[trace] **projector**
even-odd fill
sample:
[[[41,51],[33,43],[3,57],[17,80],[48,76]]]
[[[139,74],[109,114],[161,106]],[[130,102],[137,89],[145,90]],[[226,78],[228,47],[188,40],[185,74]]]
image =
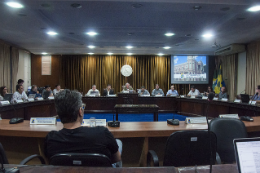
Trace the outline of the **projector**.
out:
[[[120,122],[118,121],[109,121],[108,124],[109,127],[120,127]]]

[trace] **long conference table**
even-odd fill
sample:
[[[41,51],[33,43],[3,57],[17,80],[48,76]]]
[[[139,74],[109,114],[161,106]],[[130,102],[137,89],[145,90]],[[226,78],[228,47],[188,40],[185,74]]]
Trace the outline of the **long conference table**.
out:
[[[181,115],[190,116],[205,116],[207,113],[207,106],[208,108],[208,116],[213,118],[219,116],[219,114],[237,114],[240,116],[248,115],[249,116],[260,116],[260,106],[247,104],[243,103],[239,103],[218,101],[213,101],[209,104],[208,100],[186,98],[172,97],[140,97],[136,94],[118,94],[118,97],[82,97],[83,102],[86,104],[85,113],[116,113],[115,106],[117,104],[154,104],[159,107],[158,112],[161,113],[177,113]],[[32,117],[49,117],[57,115],[54,104],[54,100],[45,100],[41,101],[38,101],[15,104],[3,106],[0,107],[0,114],[3,119],[9,119],[15,117],[21,117],[28,121]]]

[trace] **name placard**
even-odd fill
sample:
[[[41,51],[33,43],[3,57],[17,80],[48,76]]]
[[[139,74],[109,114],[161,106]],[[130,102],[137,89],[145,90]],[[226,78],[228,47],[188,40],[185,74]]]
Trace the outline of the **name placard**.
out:
[[[0,101],[0,105],[4,106],[5,105],[10,105],[10,102],[8,101]]]
[[[112,94],[110,95],[106,95],[109,97],[116,97],[116,94]]]
[[[207,123],[206,118],[207,117],[188,117],[185,119],[185,123],[188,124],[194,124]]]
[[[164,95],[154,95],[157,97],[162,97]]]
[[[106,119],[95,119],[96,126],[106,126]],[[83,119],[82,126],[90,126],[91,123],[90,119]]]
[[[184,98],[186,96],[184,95],[180,95],[181,98]]]
[[[177,95],[175,94],[173,94],[169,96],[173,97],[177,97]]]
[[[123,93],[129,93],[129,91],[123,91]]]
[[[148,95],[140,95],[143,97],[150,97],[150,95],[146,94]]]
[[[30,102],[34,101],[34,98],[28,98],[28,102],[29,100]]]
[[[38,100],[43,100],[43,98],[42,97],[38,97],[37,100],[40,101]]]
[[[203,100],[207,100],[209,98],[207,96],[203,96],[202,98]]]
[[[237,103],[241,103],[241,100],[239,99],[235,99],[234,102]]]
[[[256,105],[256,101],[249,101],[249,104],[254,105]]]
[[[54,96],[49,96],[48,98],[49,100],[53,100],[54,98]]]
[[[193,96],[189,97],[192,98],[193,98],[193,99],[197,97]]]
[[[230,118],[239,119],[238,114],[221,114],[220,113],[219,118]]]
[[[14,102],[19,103],[23,103],[25,101],[21,100],[17,100]]]
[[[55,125],[57,123],[56,118],[52,117],[31,117],[30,120],[30,125]]]
[[[213,100],[217,101],[219,99],[216,97],[214,97]]]
[[[229,100],[226,98],[222,98],[221,101],[223,101],[227,102]]]

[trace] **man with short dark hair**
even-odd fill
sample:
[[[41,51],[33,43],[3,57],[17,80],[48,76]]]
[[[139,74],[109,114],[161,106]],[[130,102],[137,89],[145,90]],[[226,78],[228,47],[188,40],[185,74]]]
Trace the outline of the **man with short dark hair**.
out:
[[[46,85],[44,90],[42,92],[42,96],[45,100],[46,99],[50,96],[53,96],[53,93],[50,86],[48,85]],[[47,95],[45,94],[48,93]]]
[[[121,155],[118,149],[118,145],[111,132],[107,128],[102,126],[90,127],[85,127],[81,126],[83,119],[84,115],[84,111],[82,103],[82,98],[79,92],[71,91],[66,89],[57,94],[55,98],[55,107],[58,115],[63,125],[63,129],[59,131],[52,131],[47,134],[45,141],[45,155],[49,158],[56,154],[63,153],[96,153],[103,154],[110,158],[113,164],[121,160]]]
[[[152,96],[160,95],[164,96],[164,93],[162,89],[160,89],[159,84],[156,84],[155,88],[152,92]]]
[[[105,88],[102,95],[105,96],[113,95],[114,94],[114,90],[110,88],[112,87],[110,86],[112,85],[108,84],[106,90]]]
[[[150,95],[150,92],[149,94],[148,89],[147,91],[143,85],[140,90],[139,89],[138,94],[139,96]]]
[[[188,96],[199,96],[200,94],[199,90],[195,89],[195,88],[192,84],[190,92],[189,91]]]
[[[38,99],[36,98],[41,97],[41,94],[39,94],[37,89],[37,85],[32,85],[31,91],[28,92],[28,96],[31,94],[35,94],[35,99]]]
[[[223,98],[227,98],[226,88],[227,87],[223,86],[221,88],[220,94],[219,92],[218,99],[221,100]]]
[[[28,98],[25,92],[24,93],[24,89],[22,85],[16,85],[16,91],[13,95],[13,97],[11,101],[13,103],[18,101],[16,100],[23,100],[24,101],[28,99]]]
[[[19,79],[17,83],[19,85],[23,85],[24,81],[23,79]]]

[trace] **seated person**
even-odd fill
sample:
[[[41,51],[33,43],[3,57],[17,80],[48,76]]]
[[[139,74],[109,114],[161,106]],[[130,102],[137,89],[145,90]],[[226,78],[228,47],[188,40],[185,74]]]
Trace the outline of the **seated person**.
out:
[[[259,96],[260,92],[260,85],[258,85],[256,89],[256,94],[253,96],[252,96],[251,100],[254,101],[260,102],[260,94]]]
[[[192,84],[190,92],[189,91],[188,96],[195,96],[196,97],[200,95],[200,94],[199,90],[195,89],[195,88]]]
[[[8,90],[6,86],[2,86],[0,89],[0,101],[3,100],[4,100],[5,93],[6,95]]]
[[[179,95],[177,90],[174,90],[174,85],[171,85],[171,89],[167,92],[166,96],[172,96],[173,95],[174,96],[178,96]]]
[[[22,85],[16,85],[16,91],[13,95],[13,97],[11,101],[13,103],[18,101],[16,100],[21,100],[26,101],[28,98],[25,92],[24,93],[24,89]]]
[[[92,89],[91,88],[85,96],[96,95],[100,96],[100,94],[99,90],[96,89],[96,85],[94,85],[93,84]]]
[[[31,91],[28,92],[28,96],[31,94],[35,94],[35,97],[33,98],[37,99],[38,97],[42,97],[40,93],[39,95],[39,91],[37,89],[37,85],[32,85]]]
[[[141,96],[146,95],[150,95],[150,93],[146,90],[144,86],[143,85],[139,91],[138,90],[138,95]]]
[[[64,89],[61,89],[60,83],[59,85],[58,83],[55,87],[55,89],[53,91],[54,96],[58,93]]]
[[[133,90],[132,86],[128,83],[126,83],[124,87],[123,85],[123,89],[122,92],[127,91],[133,91]]]
[[[226,88],[227,87],[223,86],[222,85],[220,93],[218,95],[218,99],[221,100],[223,98],[227,98]]]
[[[113,95],[114,94],[114,90],[111,89],[111,85],[109,84],[108,83],[106,90],[105,88],[102,95],[104,96]]]
[[[46,85],[44,90],[42,92],[42,96],[45,100],[46,99],[51,96],[53,96],[53,94],[50,86],[48,85]]]
[[[165,96],[164,95],[164,93],[162,89],[160,89],[158,84],[156,84],[155,88],[152,92],[152,96],[159,95]]]
[[[215,93],[212,88],[211,86],[208,86],[207,92],[204,93],[205,97],[206,96],[210,95],[208,94],[212,92]]]
[[[122,143],[118,142],[121,140],[115,140],[111,132],[105,127],[101,126],[91,127],[87,127],[81,126],[83,119],[84,115],[84,111],[82,102],[82,98],[79,92],[69,90],[65,89],[55,96],[55,105],[57,113],[63,125],[63,129],[56,131],[52,131],[48,133],[45,139],[45,147],[44,151],[47,158],[51,158],[53,155],[61,153],[97,153],[106,155],[110,158],[112,163],[120,162],[121,158],[121,154],[119,148]]]

